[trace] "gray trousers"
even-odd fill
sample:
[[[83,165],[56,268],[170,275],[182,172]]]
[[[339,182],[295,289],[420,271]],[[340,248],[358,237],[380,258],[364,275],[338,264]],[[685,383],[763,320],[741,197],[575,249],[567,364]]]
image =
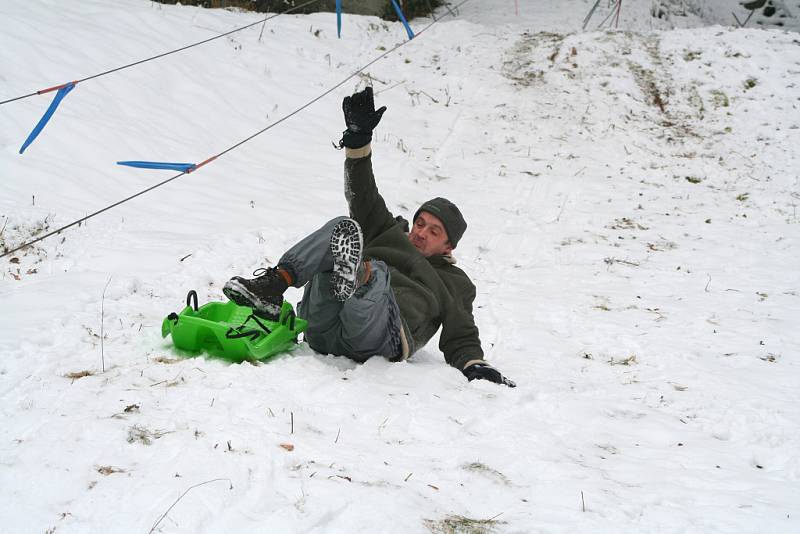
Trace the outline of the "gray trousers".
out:
[[[305,286],[303,298],[298,309],[298,315],[309,322],[304,335],[310,347],[318,352],[344,356],[362,363],[372,356],[379,355],[392,359],[402,354],[400,335],[401,323],[399,309],[390,285],[390,273],[387,265],[381,260],[370,260],[371,274],[368,283],[359,287],[351,297],[342,303],[333,297],[330,281],[333,260],[330,248],[330,240],[334,226],[346,217],[339,217],[330,221],[289,249],[278,262],[278,267],[287,270],[292,276],[295,288]]]

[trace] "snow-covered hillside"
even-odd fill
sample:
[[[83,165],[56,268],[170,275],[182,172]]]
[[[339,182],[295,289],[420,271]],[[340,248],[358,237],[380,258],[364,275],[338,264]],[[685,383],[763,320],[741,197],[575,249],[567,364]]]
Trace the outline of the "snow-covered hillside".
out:
[[[624,4],[618,31],[578,32],[592,1],[526,2],[472,0],[401,49],[307,109],[199,170],[0,262],[0,524],[3,532],[221,532],[797,532],[800,528],[800,273],[799,269],[800,35],[791,31],[711,27],[665,30],[667,22],[650,17],[650,2]],[[230,276],[273,264],[290,244],[346,209],[342,188],[342,153],[330,147],[342,131],[341,98],[370,82],[387,111],[375,135],[374,161],[378,183],[390,209],[406,217],[431,196],[447,196],[460,206],[470,226],[455,254],[478,288],[475,313],[487,358],[519,385],[515,390],[465,378],[445,364],[434,341],[405,363],[374,358],[363,365],[314,353],[306,345],[266,365],[229,365],[213,359],[182,359],[160,335],[161,320],[195,288],[202,302],[222,299],[221,286]],[[402,25],[347,15],[338,41],[334,15],[283,16],[230,37],[81,84],[70,93],[39,139],[20,157],[18,149],[51,100],[52,94],[0,105],[0,242],[9,248],[170,177],[170,173],[117,167],[116,160],[203,161],[299,108],[405,38]],[[260,20],[257,14],[162,5],[142,0],[13,0],[0,3],[0,100],[84,77]]]

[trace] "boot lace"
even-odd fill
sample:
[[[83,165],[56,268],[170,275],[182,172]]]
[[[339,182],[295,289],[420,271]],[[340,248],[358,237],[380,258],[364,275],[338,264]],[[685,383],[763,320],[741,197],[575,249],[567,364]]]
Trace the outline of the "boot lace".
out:
[[[262,298],[274,298],[280,296],[287,287],[276,267],[256,269],[253,273],[254,278],[250,281],[252,290]]]

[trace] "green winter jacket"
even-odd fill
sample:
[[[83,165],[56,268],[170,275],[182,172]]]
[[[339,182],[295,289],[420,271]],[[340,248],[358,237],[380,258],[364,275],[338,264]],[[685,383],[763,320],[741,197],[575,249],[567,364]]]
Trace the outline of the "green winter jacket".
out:
[[[399,307],[403,324],[404,350],[403,357],[407,357],[426,344],[441,326],[442,330],[439,346],[448,364],[461,370],[470,364],[484,359],[478,332],[472,313],[473,302],[476,294],[475,286],[464,272],[453,264],[452,258],[440,255],[425,258],[410,242],[407,235],[408,223],[400,217],[396,218],[390,213],[377,189],[371,164],[371,146],[358,149],[346,149],[345,174],[345,193],[349,206],[350,216],[359,223],[364,234],[365,248],[363,256],[384,261],[389,266],[392,289]]]

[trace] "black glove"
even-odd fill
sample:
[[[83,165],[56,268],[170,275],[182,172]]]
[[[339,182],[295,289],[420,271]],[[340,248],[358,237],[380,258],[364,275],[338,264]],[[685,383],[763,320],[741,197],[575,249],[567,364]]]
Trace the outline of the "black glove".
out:
[[[370,143],[372,139],[372,131],[376,127],[387,108],[384,106],[375,111],[372,87],[367,86],[363,91],[344,98],[342,105],[347,130],[344,131],[339,147],[360,148]]]
[[[467,378],[470,381],[477,379],[487,380],[498,384],[502,384],[512,388],[516,386],[515,382],[503,376],[498,370],[494,368],[486,362],[481,362],[470,365],[461,371]]]

